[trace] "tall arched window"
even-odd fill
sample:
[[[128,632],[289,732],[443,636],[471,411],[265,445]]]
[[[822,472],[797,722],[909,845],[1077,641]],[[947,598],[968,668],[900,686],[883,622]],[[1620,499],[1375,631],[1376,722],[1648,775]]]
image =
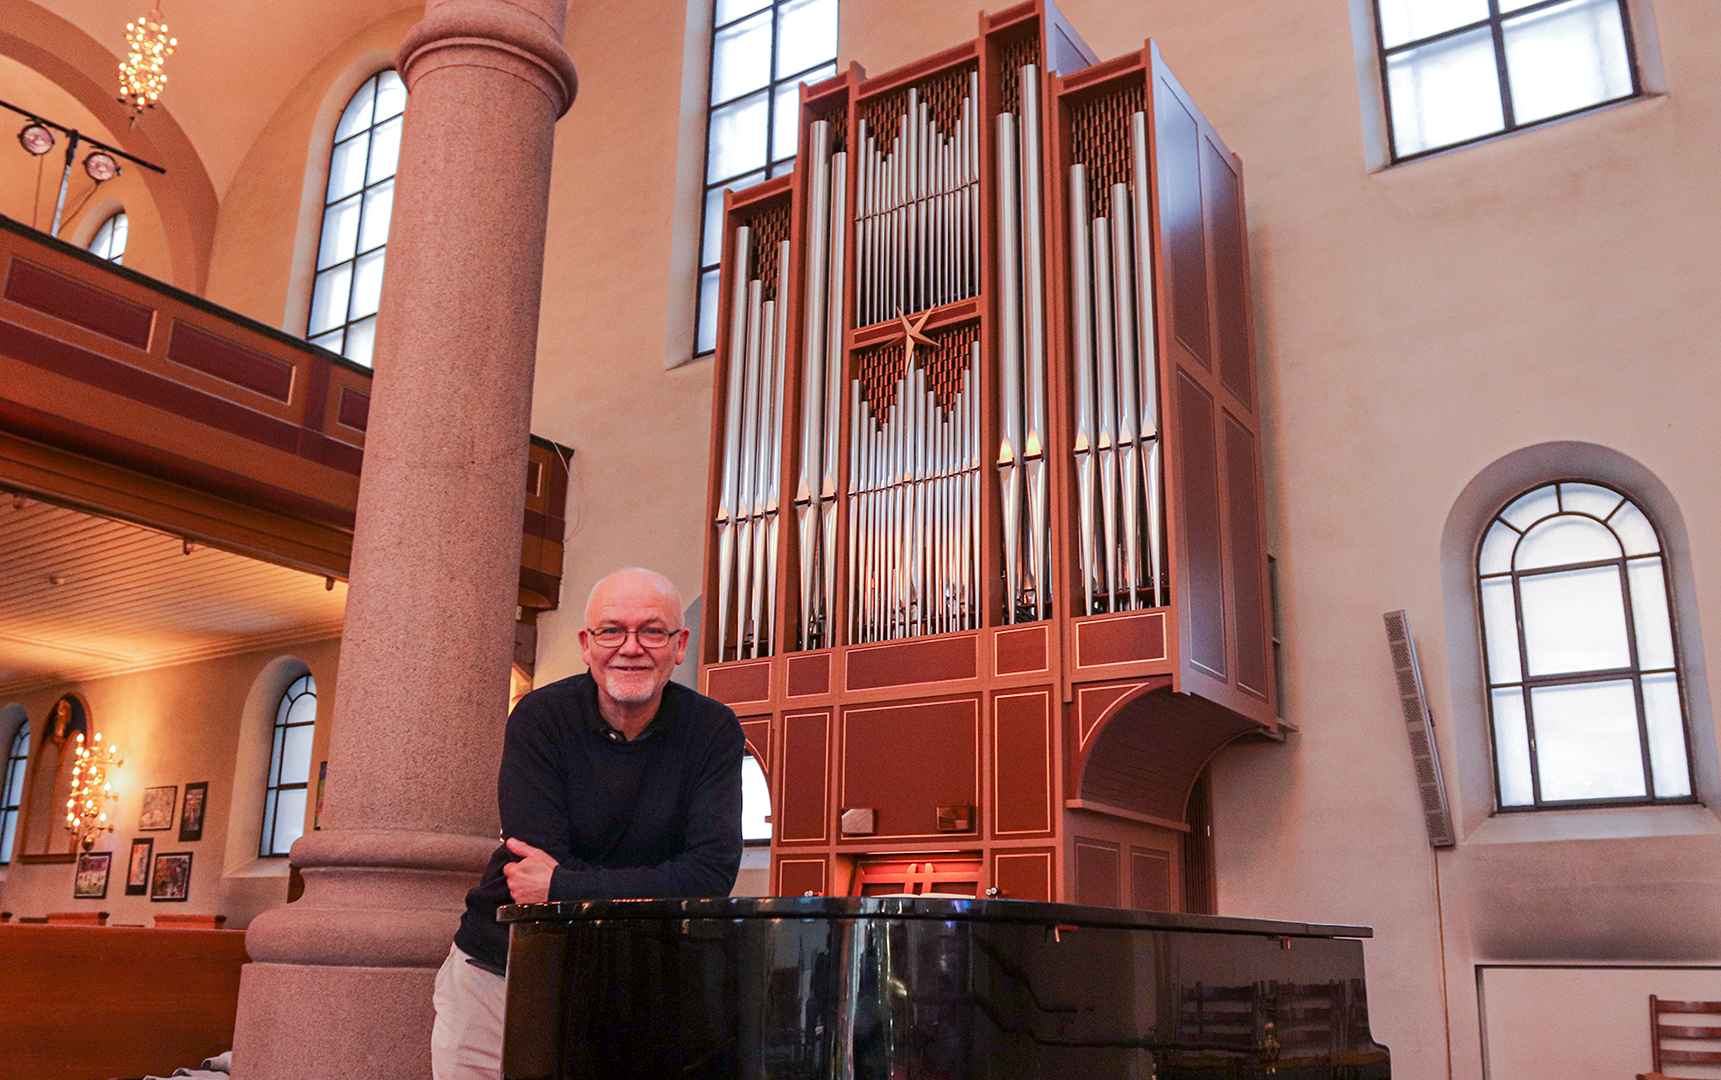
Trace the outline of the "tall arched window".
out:
[[[266,857],[290,854],[291,845],[303,834],[317,705],[315,679],[307,673],[293,682],[283,694],[276,709],[270,763],[258,855]]]
[[[742,829],[744,841],[755,841],[768,842],[772,836],[771,809],[767,780],[757,759],[749,752],[744,757],[742,765],[743,797]]]
[[[351,98],[337,126],[331,157],[307,336],[311,341],[368,367],[371,362],[403,121],[407,97],[403,82],[394,70],[384,70],[366,81]]]
[[[26,720],[19,728],[11,743],[3,784],[0,788],[0,864],[10,863],[12,855],[14,836],[20,805],[29,746],[29,724]]]
[[[1657,527],[1632,500],[1612,488],[1581,480],[1545,484],[1517,497],[1493,518],[1480,545],[1477,567],[1499,807],[1504,810],[1693,801],[1678,658],[1663,549]]]
[[[799,84],[820,81],[836,73],[838,0],[715,0],[707,123],[707,163],[704,191],[695,355],[715,350],[718,276],[722,242],[723,192],[726,188],[742,189],[792,169],[797,151]]]
[[[125,212],[121,211],[113,214],[100,226],[90,242],[88,250],[98,256],[117,264],[122,264],[129,230],[129,220]]]

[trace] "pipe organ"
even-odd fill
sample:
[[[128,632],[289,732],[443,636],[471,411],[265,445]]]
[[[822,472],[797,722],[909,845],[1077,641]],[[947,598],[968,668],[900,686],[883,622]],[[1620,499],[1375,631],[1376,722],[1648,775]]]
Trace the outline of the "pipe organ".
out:
[[[1234,738],[1277,738],[1241,168],[1152,45],[1102,64],[1049,0],[1033,1],[981,19],[975,40],[877,77],[858,67],[801,91],[796,170],[726,198],[700,675],[704,691],[734,706],[771,784],[773,884],[778,893],[952,892],[1188,911],[1212,909],[1205,765]]]

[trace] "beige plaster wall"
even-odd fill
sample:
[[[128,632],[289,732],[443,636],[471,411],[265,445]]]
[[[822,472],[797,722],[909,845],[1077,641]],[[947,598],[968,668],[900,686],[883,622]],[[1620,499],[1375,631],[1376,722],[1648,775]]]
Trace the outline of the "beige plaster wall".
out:
[[[42,689],[6,700],[25,707],[32,726],[32,748],[38,744],[42,722],[60,696],[74,690],[86,699],[95,729],[121,750],[125,764],[110,777],[119,798],[108,814],[115,827],[94,848],[114,852],[107,897],[102,900],[73,899],[73,864],[27,864],[15,857],[0,881],[0,906],[18,916],[77,910],[108,911],[111,923],[151,925],[155,913],[226,913],[230,929],[245,926],[256,913],[287,900],[287,860],[255,858],[271,731],[268,724],[249,727],[255,746],[240,745],[246,704],[265,669],[285,655],[303,662],[317,681],[318,711],[306,829],[314,813],[317,762],[327,759],[328,719],[337,683],[338,639]],[[192,851],[192,879],[185,902],[153,902],[146,896],[125,896],[126,862],[134,836],[154,839],[154,854]],[[137,827],[144,788],[177,785],[175,821],[171,830],[140,832]],[[201,840],[180,843],[178,833],[185,784],[208,781],[207,809]],[[271,724],[274,701],[262,703]],[[231,829],[236,811],[246,816]]]

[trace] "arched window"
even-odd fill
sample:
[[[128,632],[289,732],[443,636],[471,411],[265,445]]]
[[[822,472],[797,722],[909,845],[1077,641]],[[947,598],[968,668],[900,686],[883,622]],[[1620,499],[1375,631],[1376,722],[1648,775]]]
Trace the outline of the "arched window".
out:
[[[11,743],[3,784],[0,788],[0,864],[10,863],[12,855],[15,829],[18,817],[29,746],[29,725],[27,719],[19,728]]]
[[[98,256],[117,264],[122,264],[129,228],[128,216],[122,211],[113,214],[101,225],[90,242],[88,250]]]
[[[1567,481],[1543,484],[1509,502],[1491,521],[1480,546],[1477,565],[1488,696],[1499,807],[1504,810],[1572,806],[1694,801],[1682,692],[1663,546],[1656,526],[1633,501],[1614,489],[1591,482]]]
[[[260,857],[289,855],[292,844],[303,834],[317,707],[315,679],[307,673],[293,682],[283,694],[276,708],[270,763],[259,846]]]
[[[744,842],[759,841],[768,843],[772,834],[770,799],[767,781],[758,760],[749,753],[744,756],[742,767],[743,797],[742,828]]]
[[[403,82],[394,70],[384,70],[366,81],[351,98],[337,125],[330,163],[307,336],[311,341],[368,367],[371,362],[403,121],[407,97]]]

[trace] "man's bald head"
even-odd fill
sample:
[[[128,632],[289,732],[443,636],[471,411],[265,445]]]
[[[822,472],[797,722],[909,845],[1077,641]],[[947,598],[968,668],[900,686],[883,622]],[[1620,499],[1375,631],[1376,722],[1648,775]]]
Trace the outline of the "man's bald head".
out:
[[[638,601],[648,597],[655,598],[666,615],[666,629],[679,629],[682,624],[683,607],[678,589],[672,581],[658,572],[638,567],[628,567],[614,572],[599,580],[591,589],[585,611],[586,627],[594,627],[601,609],[617,601],[624,600]]]

